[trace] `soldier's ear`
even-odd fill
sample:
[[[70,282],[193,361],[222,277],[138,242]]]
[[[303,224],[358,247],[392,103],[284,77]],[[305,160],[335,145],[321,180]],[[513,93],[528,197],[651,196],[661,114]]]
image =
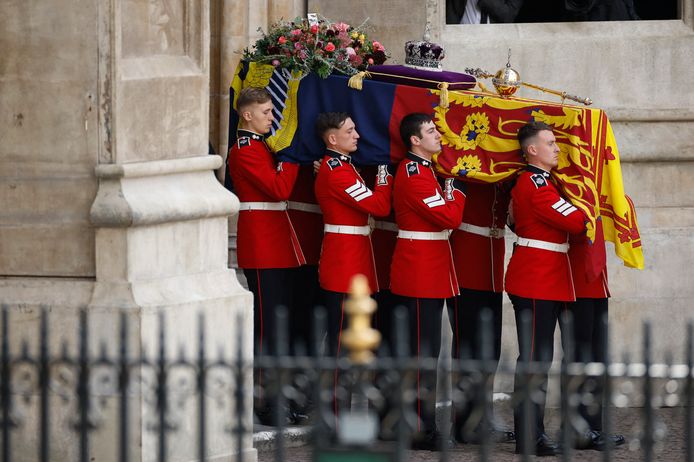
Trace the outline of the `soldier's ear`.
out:
[[[246,122],[250,122],[252,118],[251,112],[249,111],[243,111],[240,115]]]
[[[421,140],[418,136],[414,135],[411,135],[410,138],[410,142],[412,146],[418,146],[421,144]]]
[[[329,146],[333,146],[337,144],[337,138],[335,133],[333,132],[335,131],[332,131],[327,134],[326,139],[327,143]]]

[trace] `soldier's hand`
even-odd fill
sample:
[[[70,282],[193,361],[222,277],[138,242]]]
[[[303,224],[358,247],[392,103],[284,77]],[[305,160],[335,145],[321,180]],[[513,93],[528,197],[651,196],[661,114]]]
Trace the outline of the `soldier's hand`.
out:
[[[318,159],[320,160],[315,160],[313,163],[313,171],[314,175],[317,175],[322,163],[322,159]]]
[[[385,185],[389,184],[394,175],[395,171],[395,166],[388,164],[378,165],[377,178],[377,185]]]
[[[454,198],[453,194],[455,189],[460,192],[465,196],[466,186],[464,182],[456,178],[446,178],[444,184],[444,191],[447,200],[453,200]]]

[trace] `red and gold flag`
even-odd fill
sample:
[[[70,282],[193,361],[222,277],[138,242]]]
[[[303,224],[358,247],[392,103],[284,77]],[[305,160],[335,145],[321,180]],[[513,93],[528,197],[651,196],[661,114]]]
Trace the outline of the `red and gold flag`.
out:
[[[560,149],[559,164],[553,174],[567,197],[586,214],[589,220],[587,235],[591,241],[601,241],[603,236],[596,236],[596,220],[601,219],[605,239],[614,243],[616,253],[627,266],[642,269],[644,264],[641,242],[633,204],[624,191],[617,147],[607,116],[601,110],[526,99],[512,98],[507,99],[484,93],[458,91],[449,93],[449,107],[435,107],[435,122],[442,135],[442,151],[434,158],[438,171],[445,175],[462,176],[471,181],[495,182],[510,179],[525,165],[517,138],[518,129],[530,120],[541,121],[552,127]]]

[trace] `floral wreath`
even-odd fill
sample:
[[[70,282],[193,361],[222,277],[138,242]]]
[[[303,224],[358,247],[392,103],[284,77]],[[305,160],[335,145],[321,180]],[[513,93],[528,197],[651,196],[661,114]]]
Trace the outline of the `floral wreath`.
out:
[[[298,18],[290,22],[278,22],[272,25],[267,33],[259,29],[263,36],[255,42],[251,49],[247,48],[243,51],[243,59],[268,64],[293,71],[300,71],[305,75],[313,71],[321,77],[325,78],[335,71],[349,75],[365,70],[369,64],[383,64],[388,57],[386,50],[380,42],[369,39],[365,31],[366,20],[362,25],[355,27],[342,22],[334,23],[322,18],[313,21],[303,18]]]

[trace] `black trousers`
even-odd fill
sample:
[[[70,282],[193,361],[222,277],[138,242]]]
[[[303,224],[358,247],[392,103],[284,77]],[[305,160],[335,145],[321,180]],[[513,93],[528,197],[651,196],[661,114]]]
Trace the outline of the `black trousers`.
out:
[[[501,352],[502,303],[502,293],[461,288],[461,295],[447,300],[447,304],[452,315],[453,331],[454,336],[453,357],[457,359],[473,359],[478,360],[483,359],[482,351],[482,339],[481,316],[485,309],[488,309],[491,315],[490,348],[491,358],[498,362]]]
[[[284,329],[284,336],[291,346],[290,325],[276,326],[275,310],[280,306],[290,309],[292,305],[292,291],[295,281],[297,268],[280,268],[278,269],[244,269],[249,289],[254,295],[254,356],[280,354],[285,355],[289,354],[288,345],[278,345],[277,338],[278,327]],[[270,423],[277,421],[273,411],[277,389],[269,372],[257,369],[254,372],[254,382],[262,391],[254,400],[254,409],[261,422]],[[293,313],[289,312],[289,325]]]
[[[343,354],[340,344],[342,329],[347,327],[347,320],[344,315],[344,309],[348,294],[339,292],[335,292],[322,289],[322,295],[323,305],[326,309],[327,313],[326,352],[327,355],[336,356]]]
[[[418,358],[438,358],[441,344],[441,327],[443,308],[446,299],[399,297],[398,304],[408,308],[409,318],[410,354]],[[436,370],[423,372],[418,369],[417,380],[417,411],[419,419],[417,431],[423,433],[429,433],[436,430],[435,412],[436,408]]]
[[[399,301],[399,297],[393,294],[390,290],[382,289],[374,295],[377,305],[377,310],[374,316],[373,325],[381,334],[381,343],[379,347],[379,355],[385,357],[390,356],[394,357],[397,356],[396,341],[397,341],[395,329],[395,311]]]
[[[290,317],[290,323],[291,353],[296,356],[311,355],[317,355],[316,347],[318,342],[322,341],[322,332],[318,339],[314,339],[314,319],[313,315],[316,306],[321,305],[322,301],[318,277],[318,265],[303,265],[297,269],[293,292],[293,299]]]
[[[514,383],[514,427],[518,444],[522,447],[526,437],[533,445],[538,436],[545,432],[544,421],[548,376],[549,367],[553,358],[553,343],[555,330],[561,310],[565,309],[566,303],[561,302],[535,299],[531,299],[510,295],[514,308],[520,354],[518,358]],[[529,375],[522,373],[522,365],[538,362],[542,365],[537,374]],[[525,330],[522,321],[525,313],[530,321]],[[525,410],[525,400],[530,400],[529,413]]]
[[[607,298],[596,299],[580,298],[574,302],[566,304],[566,309],[572,314],[572,330],[563,324],[563,317],[560,317],[560,325],[562,336],[562,344],[566,345],[568,335],[572,335],[574,356],[568,360],[586,363],[593,362],[606,362],[606,344],[608,332],[607,324],[608,302]],[[603,427],[603,394],[604,382],[601,376],[584,380],[578,387],[576,391],[586,396],[593,396],[588,402],[581,400],[578,407],[579,415],[583,418],[590,429],[602,431]]]
[[[280,306],[291,309],[293,301],[293,289],[298,268],[280,268],[276,269],[244,269],[249,289],[254,295],[254,355],[289,354],[289,351],[277,352],[277,327],[275,323],[275,310]],[[291,344],[290,330],[288,325],[279,327],[285,330],[289,344]],[[291,313],[288,314],[291,320]]]
[[[454,342],[452,350],[452,357],[463,361],[489,359],[494,361],[494,370],[499,362],[501,351],[502,307],[502,293],[461,288],[461,294],[456,297],[447,299],[447,304],[453,325]],[[465,390],[468,398],[465,403],[457,403],[455,416],[454,431],[460,436],[462,431],[473,432],[477,430],[482,416],[478,413],[477,417],[468,422],[476,407],[475,404],[483,403],[484,384],[477,384],[481,386],[471,385],[470,389]],[[484,356],[482,326],[481,320],[482,314],[485,310],[489,310],[491,321],[487,348],[489,348],[487,359]],[[490,388],[487,392],[487,402],[491,409],[494,391]],[[464,381],[464,376],[454,378]]]

